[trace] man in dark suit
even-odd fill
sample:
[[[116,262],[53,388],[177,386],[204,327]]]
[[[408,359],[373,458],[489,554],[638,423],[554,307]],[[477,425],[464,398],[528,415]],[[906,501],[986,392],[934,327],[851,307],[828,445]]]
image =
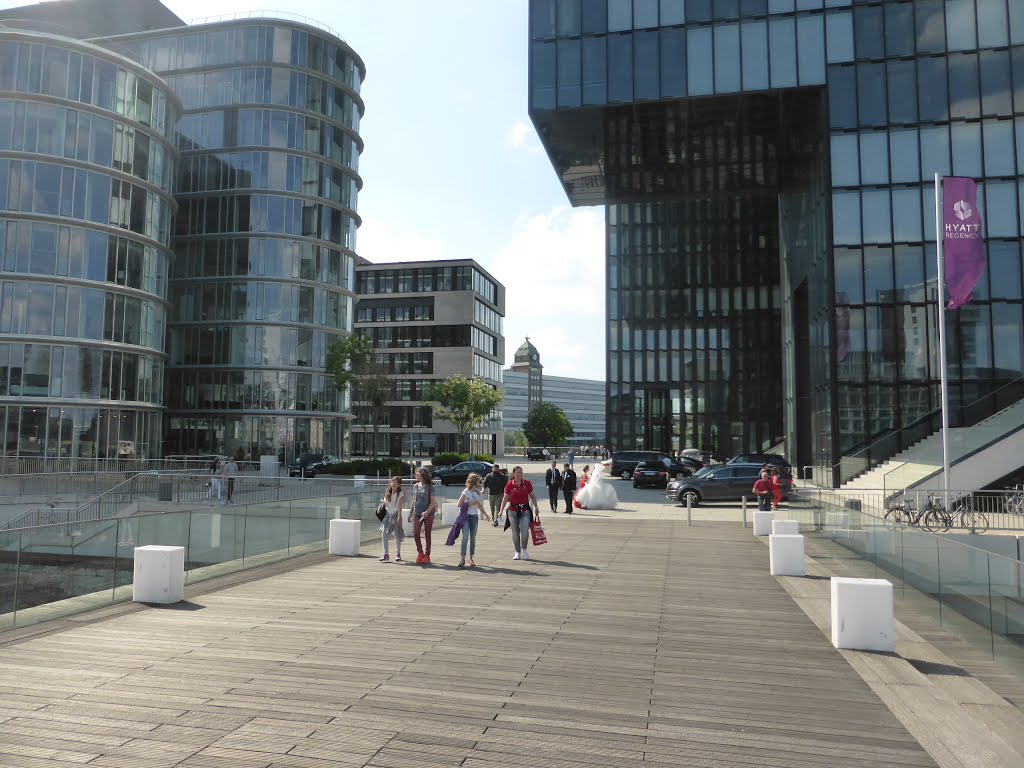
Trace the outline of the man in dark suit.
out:
[[[551,511],[557,513],[558,494],[561,487],[561,475],[558,470],[556,461],[552,461],[551,466],[547,471],[545,477],[545,483],[548,489]]]
[[[566,514],[572,514],[573,503],[573,499],[577,486],[577,475],[567,462],[563,467],[562,478],[562,489],[566,506]]]

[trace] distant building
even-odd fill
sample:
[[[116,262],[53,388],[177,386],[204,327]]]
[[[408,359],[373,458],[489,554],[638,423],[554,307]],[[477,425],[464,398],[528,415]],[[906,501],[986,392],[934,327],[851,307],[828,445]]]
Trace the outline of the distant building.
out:
[[[399,375],[397,398],[377,436],[377,455],[427,455],[460,449],[453,425],[435,418],[428,396],[428,387],[454,375],[478,377],[494,387],[501,389],[504,354],[503,324],[506,289],[473,260],[453,260],[372,264],[362,259],[355,269],[358,298],[354,330],[368,334],[391,371]],[[479,430],[470,434],[469,453],[504,454],[504,437],[500,410]],[[352,454],[371,455],[374,437],[366,407],[353,402]]]
[[[517,350],[513,366],[504,372],[505,399],[503,405],[503,420],[506,431],[521,431],[530,411],[543,401],[553,404],[564,410],[575,431],[568,441],[568,445],[601,444],[605,442],[605,417],[606,387],[603,381],[551,376],[544,376],[538,349],[527,339]]]

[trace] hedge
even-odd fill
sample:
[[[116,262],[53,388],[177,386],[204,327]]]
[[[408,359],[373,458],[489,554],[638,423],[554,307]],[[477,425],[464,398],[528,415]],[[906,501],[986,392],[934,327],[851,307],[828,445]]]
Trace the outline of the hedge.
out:
[[[383,458],[378,460],[368,459],[361,459],[340,462],[323,467],[319,470],[325,474],[349,476],[358,475],[365,475],[370,478],[378,475],[390,477],[396,475],[407,477],[411,474],[413,467],[407,462],[394,458]]]

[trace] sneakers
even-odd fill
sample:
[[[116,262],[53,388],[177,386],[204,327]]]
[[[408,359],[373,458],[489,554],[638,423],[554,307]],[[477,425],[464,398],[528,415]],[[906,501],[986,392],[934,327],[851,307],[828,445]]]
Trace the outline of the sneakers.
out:
[[[464,568],[466,564],[465,560],[464,559],[460,559],[458,566],[460,568]]]
[[[430,559],[429,555],[425,554],[423,556],[422,564],[430,564]]]
[[[473,558],[470,556],[467,561],[467,565],[470,567],[474,567],[475,565]]]
[[[396,554],[396,556],[394,562],[398,563],[403,561],[400,555],[401,554]]]
[[[520,560],[520,554],[517,550],[517,552],[515,552],[512,559],[515,560]]]
[[[425,555],[421,552],[417,554],[416,560],[416,564],[422,564],[424,560]]]
[[[530,558],[528,552],[528,551],[525,547],[522,551],[522,554],[521,559],[525,560],[529,560]]]
[[[388,554],[384,554],[380,559],[379,557],[379,562],[389,562],[390,558]]]

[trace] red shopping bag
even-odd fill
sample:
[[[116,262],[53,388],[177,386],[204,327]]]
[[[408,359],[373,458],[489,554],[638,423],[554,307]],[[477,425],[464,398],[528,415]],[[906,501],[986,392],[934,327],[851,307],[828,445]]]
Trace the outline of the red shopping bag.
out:
[[[530,528],[532,539],[533,546],[539,546],[547,543],[547,538],[540,522],[530,522]]]

